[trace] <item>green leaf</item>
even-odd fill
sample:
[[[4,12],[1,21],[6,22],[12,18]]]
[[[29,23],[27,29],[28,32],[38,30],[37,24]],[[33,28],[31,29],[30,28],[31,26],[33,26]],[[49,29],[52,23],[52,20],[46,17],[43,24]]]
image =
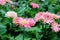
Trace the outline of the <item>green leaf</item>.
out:
[[[2,21],[2,17],[0,17],[0,23]]]
[[[41,28],[35,27],[30,28],[32,29],[25,29],[25,31],[30,31],[35,32],[38,31],[36,32],[41,32]]]
[[[37,40],[33,38],[32,40]]]
[[[55,21],[60,24],[60,18],[58,19],[55,20]]]
[[[6,26],[5,26],[1,24],[0,25],[0,35],[5,33],[6,31]]]
[[[59,0],[55,0],[51,1],[53,0],[47,0],[51,3],[49,4],[56,4],[58,1]]]
[[[23,36],[24,35],[20,34],[14,38],[16,39],[14,40],[23,40]]]
[[[39,40],[44,36],[42,35],[40,35],[37,31],[36,34],[36,39]]]
[[[9,40],[14,40],[14,37],[9,37]]]
[[[30,40],[30,38],[24,37],[24,40]]]
[[[48,11],[52,13],[56,12],[55,11],[55,7],[51,6],[53,5],[48,5]]]
[[[60,38],[56,37],[58,36],[56,35],[51,39],[54,40],[60,40]]]
[[[45,24],[45,28],[47,29],[51,26],[49,24]]]

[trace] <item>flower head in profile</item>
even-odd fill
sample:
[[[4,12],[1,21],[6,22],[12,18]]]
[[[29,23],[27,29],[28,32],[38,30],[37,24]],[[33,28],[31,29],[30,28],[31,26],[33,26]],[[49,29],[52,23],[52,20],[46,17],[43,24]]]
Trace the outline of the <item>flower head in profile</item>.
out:
[[[52,31],[57,32],[59,32],[60,30],[60,25],[55,22],[53,22],[52,21],[51,26]]]
[[[31,8],[39,8],[39,4],[37,4],[33,2],[29,4],[33,7]]]
[[[34,18],[36,22],[37,21],[44,19],[43,18],[43,13],[45,12],[38,12],[35,16]]]
[[[8,11],[5,15],[5,17],[12,18],[16,18],[17,17],[17,13],[13,11]]]
[[[60,18],[60,16],[55,14],[50,15],[55,19],[56,19]]]

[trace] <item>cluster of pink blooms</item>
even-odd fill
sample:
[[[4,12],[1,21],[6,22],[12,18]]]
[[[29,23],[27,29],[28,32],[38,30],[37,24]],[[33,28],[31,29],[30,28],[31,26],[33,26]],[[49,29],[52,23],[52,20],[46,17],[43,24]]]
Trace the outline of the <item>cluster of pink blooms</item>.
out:
[[[34,18],[26,18],[18,17],[16,12],[12,11],[10,11],[6,13],[5,16],[5,17],[12,18],[13,18],[13,23],[20,26],[24,26],[26,28],[31,28],[31,26],[34,26],[36,22],[41,20],[45,23],[47,23],[51,25],[51,29],[56,32],[60,31],[60,27],[59,29],[60,25],[60,24],[56,23],[54,19],[56,19],[60,18],[60,16],[56,15],[57,14],[52,14],[48,12],[40,12],[36,14]]]
[[[60,18],[60,16],[56,15],[57,14],[52,14],[48,12],[40,12],[36,14],[34,19],[36,20],[34,21],[38,21],[41,20],[45,22],[43,23],[49,23],[49,25],[52,21],[53,23],[55,18],[56,19]]]
[[[33,7],[31,8],[39,8],[39,4],[33,2],[29,4]]]
[[[56,23],[54,19],[56,19],[60,18],[60,16],[55,14],[52,14],[48,12],[40,12],[36,14],[34,18],[26,18],[18,17],[16,12],[12,11],[8,11],[5,15],[5,17],[12,18],[13,18],[13,23],[17,25],[22,26],[26,28],[31,28],[32,25],[33,27],[36,23],[36,22],[41,20],[45,23],[47,23],[51,25],[52,32],[53,31],[57,32],[60,31],[60,27],[59,29],[60,25],[60,24]]]
[[[7,2],[11,4],[12,4],[14,3],[10,0],[0,0],[0,5],[5,5],[6,3]]]
[[[56,19],[60,18],[60,16],[56,15],[57,14],[52,14],[48,12],[40,12],[36,14],[35,18],[34,18],[36,22],[41,20],[45,23],[47,23],[51,25],[51,29],[56,32],[60,31],[60,27],[59,29],[60,25],[60,24],[56,23],[54,19]]]

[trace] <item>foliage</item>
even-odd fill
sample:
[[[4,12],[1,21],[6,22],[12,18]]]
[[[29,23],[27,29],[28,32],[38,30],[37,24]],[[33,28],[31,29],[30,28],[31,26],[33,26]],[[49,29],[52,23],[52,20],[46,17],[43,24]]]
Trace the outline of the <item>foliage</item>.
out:
[[[44,24],[42,23],[44,22],[40,21],[35,24],[35,26],[34,26],[30,29],[25,28],[17,26],[16,25],[12,23],[12,19],[11,18],[7,18],[3,15],[5,15],[7,11],[13,11],[17,12],[18,16],[25,17],[26,18],[30,18],[28,17],[32,18],[36,15],[35,14],[39,12],[39,11],[42,12],[46,12],[46,11],[60,15],[60,0],[46,0],[42,1],[38,0],[11,0],[13,1],[17,3],[18,4],[14,4],[14,5],[8,3],[5,5],[4,6],[0,5],[0,40],[60,40],[60,32],[55,33],[55,32],[52,31],[49,24]],[[39,4],[39,8],[34,9],[30,6],[30,2],[34,2]],[[60,19],[59,19],[57,20],[55,21],[60,24]]]

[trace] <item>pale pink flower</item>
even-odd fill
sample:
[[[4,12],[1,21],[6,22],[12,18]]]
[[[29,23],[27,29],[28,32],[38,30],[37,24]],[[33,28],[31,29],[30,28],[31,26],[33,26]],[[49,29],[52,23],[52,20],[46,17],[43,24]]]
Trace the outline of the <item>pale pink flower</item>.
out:
[[[5,3],[5,0],[0,0],[0,5],[5,5],[6,1]]]
[[[7,2],[11,4],[12,4],[14,3],[10,0],[0,0],[0,5],[5,5],[6,3]]]
[[[60,18],[60,16],[55,14],[52,14],[51,16],[56,19]]]
[[[35,22],[36,21],[42,20],[44,23],[48,23],[51,24],[49,23],[54,22],[54,20],[52,16],[51,17],[51,13],[47,12],[40,12],[36,14],[34,20],[35,18]]]
[[[43,14],[43,19],[44,23],[48,23],[51,24],[49,23],[54,22],[54,20],[50,13],[48,12],[47,12]]]
[[[8,11],[5,15],[5,17],[12,18],[16,18],[17,17],[17,13],[13,11]]]
[[[31,8],[39,8],[39,4],[37,4],[33,2],[29,4],[33,7]]]
[[[53,23],[52,21],[51,26],[52,31],[56,32],[60,31],[60,25],[54,22]]]
[[[17,17],[19,18],[14,19],[13,22],[14,23],[20,26],[24,26],[26,28],[31,28],[31,26],[34,26],[35,22],[32,18],[23,18],[19,17],[21,18]]]
[[[45,12],[38,12],[35,16],[34,18],[36,22],[37,21],[44,19],[43,18],[43,13]]]
[[[11,4],[12,4],[14,3],[10,0],[5,0],[5,2],[7,2]]]

